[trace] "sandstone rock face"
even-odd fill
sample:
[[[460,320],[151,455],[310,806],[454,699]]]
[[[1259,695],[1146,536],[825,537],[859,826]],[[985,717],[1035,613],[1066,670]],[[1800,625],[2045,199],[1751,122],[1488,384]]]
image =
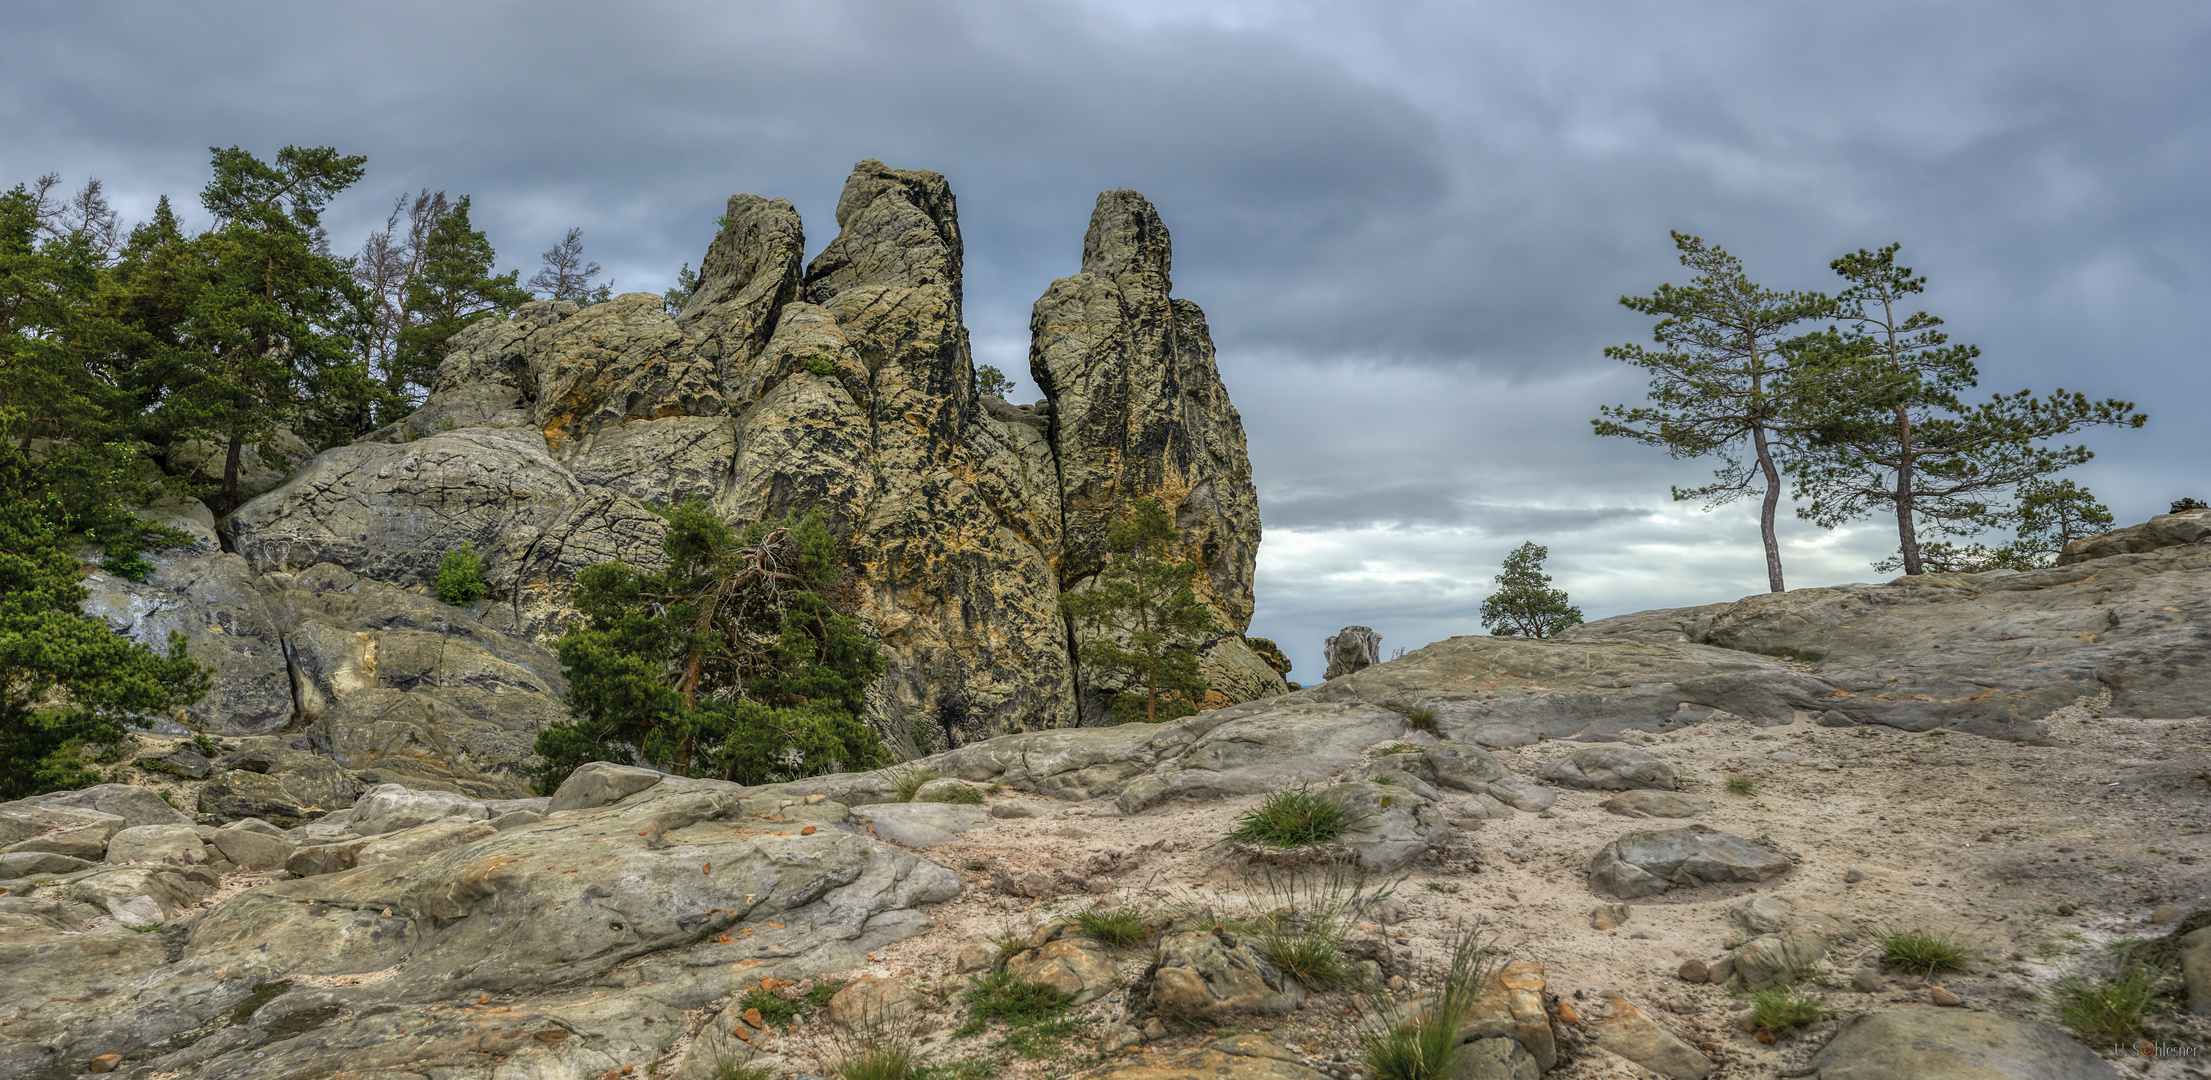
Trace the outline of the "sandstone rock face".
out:
[[[1757,882],[1788,872],[1793,865],[1788,858],[1756,843],[1697,824],[1683,828],[1631,833],[1603,848],[1592,862],[1591,883],[1595,889],[1628,899],[1654,895],[1675,887],[1720,882]]]
[[[1330,680],[1362,670],[1381,662],[1379,654],[1381,635],[1370,628],[1362,626],[1349,626],[1327,639],[1324,645],[1324,652],[1328,665],[1324,678]]]
[[[1285,1015],[1295,1010],[1304,1000],[1303,986],[1271,965],[1239,935],[1201,930],[1163,934],[1152,970],[1151,1004],[1155,1009],[1175,1018],[1219,1022],[1241,1015]]]
[[[147,588],[104,585],[101,613],[142,640],[216,614],[244,631],[194,646],[219,664],[218,693],[191,718],[221,731],[271,731],[302,719],[323,724],[323,742],[381,779],[493,798],[512,786],[531,731],[561,715],[559,678],[540,648],[576,617],[567,599],[578,571],[604,560],[657,568],[664,525],[649,507],[699,499],[728,521],[749,521],[822,506],[848,544],[851,600],[885,645],[890,669],[870,694],[872,721],[896,742],[950,747],[1004,732],[1063,727],[1102,716],[1117,683],[1078,671],[1057,596],[1097,574],[1106,527],[1140,498],[1157,498],[1176,515],[1184,549],[1207,567],[1200,588],[1226,632],[1202,649],[1214,707],[1286,692],[1279,669],[1246,644],[1259,523],[1240,421],[1220,382],[1202,312],[1169,294],[1167,234],[1152,206],[1133,191],[1101,195],[1078,274],[1055,283],[1037,304],[1031,372],[1051,400],[1031,409],[977,395],[961,303],[963,248],[954,196],[942,175],[863,162],[854,169],[836,206],[837,237],[807,266],[803,225],[788,201],[733,196],[689,304],[674,317],[647,293],[590,305],[531,303],[510,320],[477,322],[455,337],[426,404],[402,422],[314,458],[220,524],[231,552],[187,557]],[[481,555],[491,598],[462,613],[397,600],[431,581],[443,554],[467,541]],[[378,685],[368,662],[460,636],[476,651],[407,686]],[[364,601],[336,612],[327,598],[341,590]],[[451,678],[488,693],[462,701]],[[314,689],[292,706],[285,684]]]

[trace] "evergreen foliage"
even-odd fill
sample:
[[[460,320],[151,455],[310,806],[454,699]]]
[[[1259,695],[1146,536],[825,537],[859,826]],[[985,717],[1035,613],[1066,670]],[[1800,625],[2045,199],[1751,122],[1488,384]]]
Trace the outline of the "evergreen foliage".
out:
[[[537,738],[539,790],[550,793],[574,768],[591,761],[648,762],[682,775],[707,776],[751,784],[888,763],[879,736],[862,721],[866,689],[884,669],[883,656],[848,610],[836,544],[820,511],[733,531],[696,500],[668,511],[667,568],[652,574],[616,562],[584,570],[574,601],[587,620],[557,644],[575,720],[548,725]]]
[[[1860,250],[1830,264],[1850,285],[1838,299],[1839,328],[1801,342],[1807,370],[1824,392],[1792,403],[1798,419],[1811,436],[1791,467],[1798,495],[1812,500],[1798,515],[1830,528],[1883,509],[1897,520],[1900,565],[1908,575],[1930,568],[1919,535],[1962,536],[2007,523],[2021,527],[2020,543],[2000,548],[1940,546],[1934,564],[2036,565],[2073,536],[2077,518],[2094,515],[2094,499],[2069,481],[2054,487],[2048,477],[2094,457],[2085,446],[2048,447],[2044,443],[2090,425],[2141,427],[2147,419],[2128,402],[2059,390],[2040,398],[2025,390],[1969,405],[1961,396],[1977,384],[1976,346],[1949,343],[1941,319],[1921,310],[1906,316],[1904,304],[1925,289],[1925,278],[1896,263],[1897,243],[1875,251]],[[2004,504],[2013,491],[2022,499],[2016,507]]]
[[[71,518],[59,499],[40,497],[37,470],[9,436],[17,415],[0,409],[0,801],[99,783],[79,751],[88,744],[111,744],[122,737],[124,722],[137,715],[159,713],[198,701],[207,688],[208,674],[184,655],[184,635],[172,634],[164,653],[133,642],[79,611],[88,591],[79,583],[84,569],[72,555]]]
[[[1604,355],[1639,366],[1651,374],[1648,406],[1604,406],[1593,425],[1597,435],[1631,439],[1665,449],[1676,458],[1717,456],[1722,463],[1713,483],[1694,489],[1673,488],[1675,500],[1701,499],[1713,507],[1755,493],[1761,494],[1761,530],[1771,591],[1785,589],[1775,525],[1784,454],[1801,416],[1800,402],[1819,399],[1821,387],[1801,376],[1792,349],[1798,324],[1829,314],[1834,301],[1818,293],[1773,291],[1748,280],[1737,258],[1695,236],[1672,233],[1682,264],[1698,273],[1688,286],[1662,285],[1650,296],[1620,298],[1621,305],[1661,318],[1652,331],[1658,350],[1630,344],[1607,348]]]
[[[488,594],[488,587],[481,579],[482,560],[474,551],[472,541],[464,541],[460,547],[446,553],[441,560],[440,567],[434,581],[434,591],[441,601],[449,605],[462,606],[481,600]]]
[[[686,262],[678,272],[676,285],[665,292],[663,298],[666,310],[671,316],[678,315],[688,304],[699,284],[698,275]]]
[[[1063,613],[1091,626],[1093,636],[1082,644],[1079,657],[1087,665],[1124,676],[1132,688],[1116,695],[1111,706],[1117,722],[1166,720],[1195,714],[1207,688],[1200,671],[1198,655],[1204,636],[1221,632],[1191,584],[1203,568],[1195,561],[1174,558],[1174,548],[1179,538],[1170,515],[1155,499],[1140,500],[1129,517],[1109,527],[1105,547],[1112,555],[1092,588],[1061,595]]]
[[[395,365],[398,375],[407,382],[429,386],[446,354],[448,340],[462,328],[483,318],[508,316],[533,297],[517,284],[519,271],[493,276],[494,249],[483,232],[473,228],[469,218],[470,198],[464,195],[434,222],[423,245],[419,270],[406,284],[404,306],[409,322],[400,334]]]
[[[999,369],[993,365],[984,364],[975,369],[975,380],[977,392],[983,395],[1004,398],[1014,389],[1015,384]]]
[[[1482,602],[1481,622],[1495,636],[1524,636],[1534,638],[1547,638],[1583,621],[1581,609],[1569,604],[1565,591],[1549,587],[1552,578],[1541,571],[1549,552],[1546,546],[1525,542],[1506,556],[1501,573],[1494,578],[1500,588]]]

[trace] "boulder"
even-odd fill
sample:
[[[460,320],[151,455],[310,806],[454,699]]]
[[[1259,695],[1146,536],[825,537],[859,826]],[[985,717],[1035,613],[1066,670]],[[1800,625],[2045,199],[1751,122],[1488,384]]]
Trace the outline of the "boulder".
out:
[[[1459,1039],[1463,1043],[1492,1038],[1510,1039],[1520,1046],[1535,1060],[1539,1074],[1550,1071],[1559,1061],[1559,1046],[1544,1004],[1545,978],[1541,964],[1520,960],[1509,964],[1496,973],[1471,1005],[1461,1023]]]
[[[170,863],[193,864],[209,861],[205,843],[192,825],[166,824],[137,826],[118,831],[108,842],[106,861],[118,864],[141,863]]]
[[[1728,908],[1728,917],[1733,924],[1751,934],[1770,934],[1779,932],[1791,924],[1795,915],[1794,904],[1781,897],[1762,894],[1747,897]]]
[[[893,803],[869,806],[864,813],[878,838],[910,848],[926,848],[949,842],[959,834],[989,824],[991,816],[983,806],[939,803]]]
[[[840,1027],[863,1032],[881,1031],[896,1021],[912,1015],[922,1007],[924,1001],[911,986],[899,980],[870,977],[863,977],[851,981],[830,998],[827,1007],[829,1019]]]
[[[595,808],[608,805],[661,783],[667,775],[654,770],[605,762],[592,762],[578,768],[568,776],[550,798],[545,811],[549,814],[563,811]]]
[[[451,792],[435,791],[415,791],[398,784],[382,784],[371,788],[361,796],[352,808],[351,827],[361,835],[370,836],[410,829],[429,823],[450,819],[481,821],[489,819],[489,809],[485,804]]]
[[[1639,789],[1624,791],[1601,804],[1602,808],[1613,813],[1629,817],[1687,818],[1710,811],[1713,806],[1708,800],[1671,791]]]
[[[1735,989],[1753,991],[1796,982],[1814,969],[1826,954],[1827,942],[1822,935],[1809,930],[1792,927],[1753,938],[1737,947],[1725,958],[1710,968],[1709,981]]]
[[[358,844],[354,857],[355,866],[368,866],[384,862],[417,860],[429,854],[461,846],[500,832],[483,820],[448,818],[372,837]]]
[[[37,875],[58,875],[72,873],[97,866],[96,862],[63,854],[41,851],[26,851],[0,854],[0,881],[28,878]]]
[[[1324,642],[1324,656],[1329,662],[1323,679],[1330,680],[1357,672],[1381,662],[1379,654],[1381,635],[1370,628],[1362,626],[1347,626]]]
[[[258,734],[279,730],[294,722],[295,710],[282,626],[257,586],[258,573],[248,561],[233,553],[167,550],[148,553],[155,569],[141,582],[95,570],[83,581],[89,595],[80,607],[86,615],[102,619],[110,629],[145,644],[163,648],[172,631],[186,635],[188,656],[211,669],[209,693],[183,711],[185,720],[195,729],[214,734]]]
[[[1218,1080],[1329,1080],[1325,1075],[1301,1064],[1297,1054],[1257,1034],[1222,1038],[1203,1046],[1155,1052],[1148,1050],[1129,1060],[1105,1065],[1073,1075],[1068,1080],[1184,1080],[1191,1077],[1206,1077]]]
[[[121,817],[125,828],[149,825],[173,824],[186,825],[193,823],[191,817],[175,807],[157,791],[141,786],[109,783],[77,790],[36,796],[34,800],[41,805],[92,810]]]
[[[1303,986],[1271,965],[1243,935],[1202,930],[1163,934],[1149,975],[1151,1007],[1174,1018],[1219,1023],[1240,1015],[1288,1015],[1304,1001]]]
[[[2122,528],[2069,542],[2055,561],[2057,567],[2128,554],[2143,553],[2203,544],[2211,538],[2211,510],[2185,505],[2194,500],[2182,500],[2171,513],[2153,517],[2146,523]]]
[[[1660,1026],[1644,1011],[1616,993],[1605,992],[1599,1007],[1589,1019],[1588,1033],[1596,1045],[1670,1080],[1702,1080],[1713,1072],[1715,1066],[1710,1058]]]
[[[1411,789],[1410,785],[1358,781],[1333,785],[1319,793],[1319,797],[1337,806],[1352,823],[1340,840],[1364,870],[1379,874],[1395,872],[1452,835],[1436,802]]]
[[[1629,746],[1596,746],[1574,752],[1549,764],[1541,774],[1545,781],[1573,788],[1609,790],[1652,789],[1671,790],[1677,786],[1678,778],[1674,766],[1657,755]]]
[[[1992,1013],[1937,1009],[1861,1014],[1846,1022],[1809,1062],[1819,1080],[1978,1080],[2001,1077],[2011,1080],[2117,1080],[2122,1074],[2098,1055],[2049,1024],[2014,1020]]]
[[[0,853],[45,852],[91,861],[99,861],[103,858],[109,839],[124,827],[126,819],[119,815],[24,800],[0,806]]]
[[[2186,933],[2180,938],[2179,965],[2187,993],[2190,1013],[2200,1016],[2211,1016],[2211,927],[2203,927]]]
[[[1592,863],[1591,884],[1594,889],[1630,899],[1655,895],[1678,886],[1726,882],[1760,882],[1787,872],[1793,865],[1787,857],[1754,842],[1698,824],[1682,828],[1630,833],[1601,849]]]
[[[252,829],[224,828],[218,830],[212,844],[225,858],[242,869],[260,871],[285,868],[299,846],[287,837],[269,834]]]
[[[1117,984],[1118,976],[1104,946],[1085,938],[1061,937],[1019,952],[1006,962],[1005,970],[1022,981],[1043,984],[1062,994],[1071,995],[1071,1004],[1086,1004],[1105,994]]]
[[[1534,1056],[1512,1038],[1477,1038],[1463,1043],[1452,1051],[1445,1068],[1445,1075],[1454,1080],[1539,1080],[1541,1071]]]
[[[155,864],[104,869],[71,882],[62,890],[64,898],[102,910],[124,927],[153,925],[197,909],[198,902],[213,892],[218,880],[213,871],[201,866],[178,866]]]

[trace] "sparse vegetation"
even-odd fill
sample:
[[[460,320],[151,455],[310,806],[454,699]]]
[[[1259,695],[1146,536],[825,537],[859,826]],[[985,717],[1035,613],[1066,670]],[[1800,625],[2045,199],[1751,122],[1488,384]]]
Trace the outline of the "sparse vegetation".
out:
[[[1343,954],[1343,943],[1369,907],[1391,893],[1391,888],[1369,891],[1365,873],[1352,865],[1337,861],[1318,873],[1276,872],[1270,869],[1258,878],[1245,881],[1255,912],[1248,925],[1266,960],[1310,990],[1324,990],[1351,983],[1354,970]]]
[[[1270,792],[1260,805],[1244,814],[1227,839],[1279,848],[1310,847],[1335,841],[1358,821],[1339,806],[1312,793],[1308,788]]]
[[[1970,957],[1970,949],[1964,942],[1949,934],[1937,931],[1891,929],[1880,933],[1876,938],[1883,963],[1908,973],[1926,976],[1947,972],[1964,970]]]
[[[927,802],[966,805],[983,805],[986,800],[983,792],[976,788],[962,785],[945,789],[929,796],[923,800]]]
[[[765,1022],[785,1031],[810,1008],[810,1003],[806,999],[790,997],[766,989],[756,988],[743,995],[736,1004],[739,1011],[757,1009]]]
[[[1729,793],[1741,796],[1749,796],[1755,794],[1757,787],[1756,778],[1747,774],[1737,773],[1728,775],[1724,782],[1724,787]]]
[[[1429,891],[1446,894],[1457,894],[1463,889],[1459,884],[1436,881],[1421,882],[1421,886]]]
[[[714,1080],[775,1080],[774,1075],[763,1067],[742,1065],[724,1059],[716,1063]]]
[[[2058,941],[2047,939],[2038,942],[2035,948],[2036,956],[2045,959],[2052,959],[2072,954],[2073,950]]]
[[[1437,712],[1432,708],[1421,706],[1407,708],[1405,715],[1408,726],[1416,730],[1431,732],[1436,731]]]
[[[2066,978],[2057,985],[2053,1011],[2059,1022],[2075,1031],[2088,1043],[2123,1043],[2142,1037],[2142,1016],[2169,987],[2171,976],[2144,965],[2132,964],[2118,978],[2104,979]]]
[[[859,1051],[840,1062],[837,1072],[838,1080],[915,1080],[922,1066],[917,1053],[912,1046],[900,1041],[870,1039]]]
[[[1466,932],[1453,943],[1450,965],[1442,977],[1442,987],[1433,1002],[1403,1022],[1362,1033],[1367,1075],[1374,1080],[1442,1080],[1452,1052],[1459,1046],[1463,1017],[1479,997],[1496,968],[1495,961],[1473,932]],[[1376,1002],[1369,1011],[1387,1008],[1387,1003]]]
[[[1128,947],[1137,944],[1146,937],[1150,929],[1140,914],[1127,908],[1110,911],[1085,911],[1076,916],[1078,926],[1084,935],[1109,946]]]
[[[831,998],[849,983],[845,980],[827,980],[815,984],[804,997],[807,1003],[818,1008],[826,1006]]]
[[[1779,1035],[1797,1027],[1809,1025],[1825,1018],[1831,1012],[1817,996],[1796,986],[1779,986],[1756,991],[1751,994],[1753,1020],[1758,1026]]]
[[[1395,743],[1375,751],[1376,756],[1382,756],[1420,753],[1422,748],[1413,744]]]

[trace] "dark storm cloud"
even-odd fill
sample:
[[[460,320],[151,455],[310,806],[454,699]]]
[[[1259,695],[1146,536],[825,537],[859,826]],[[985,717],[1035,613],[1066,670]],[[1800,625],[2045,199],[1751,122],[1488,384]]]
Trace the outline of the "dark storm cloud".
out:
[[[1399,645],[1466,631],[1503,553],[1524,539],[1552,546],[1552,570],[1592,614],[1732,597],[1762,586],[1754,526],[1741,505],[1706,513],[1668,500],[1668,485],[1700,483],[1710,467],[1590,435],[1596,406],[1639,399],[1642,379],[1602,356],[1604,346],[1647,338],[1651,325],[1614,301],[1683,278],[1666,233],[1680,228],[1726,246],[1772,286],[1833,290],[1832,257],[1898,240],[1959,340],[1981,344],[1988,390],[2060,387],[2136,399],[2154,418],[2144,432],[2090,434],[2101,456],[2079,474],[2128,522],[2203,490],[2193,420],[2211,396],[2211,216],[2201,196],[2211,157],[2211,10],[2198,5],[1345,2],[831,3],[792,4],[12,4],[0,16],[0,180],[97,175],[138,215],[163,191],[191,209],[211,145],[327,144],[370,156],[370,176],[329,217],[337,246],[353,247],[397,194],[424,186],[468,194],[508,266],[523,268],[572,224],[623,289],[661,290],[700,253],[730,192],[791,197],[820,249],[844,173],[860,157],[946,172],[959,194],[967,252],[967,312],[979,359],[1025,378],[1028,306],[1052,279],[1075,271],[1087,214],[1099,189],[1133,186],[1153,198],[1174,235],[1176,292],[1205,305],[1230,389],[1246,421],[1266,523],[1256,630],[1279,638],[1308,676],[1322,636],[1347,623],[1374,624]],[[1858,579],[1893,543],[1876,522],[1830,534],[1785,518],[1792,583]]]

